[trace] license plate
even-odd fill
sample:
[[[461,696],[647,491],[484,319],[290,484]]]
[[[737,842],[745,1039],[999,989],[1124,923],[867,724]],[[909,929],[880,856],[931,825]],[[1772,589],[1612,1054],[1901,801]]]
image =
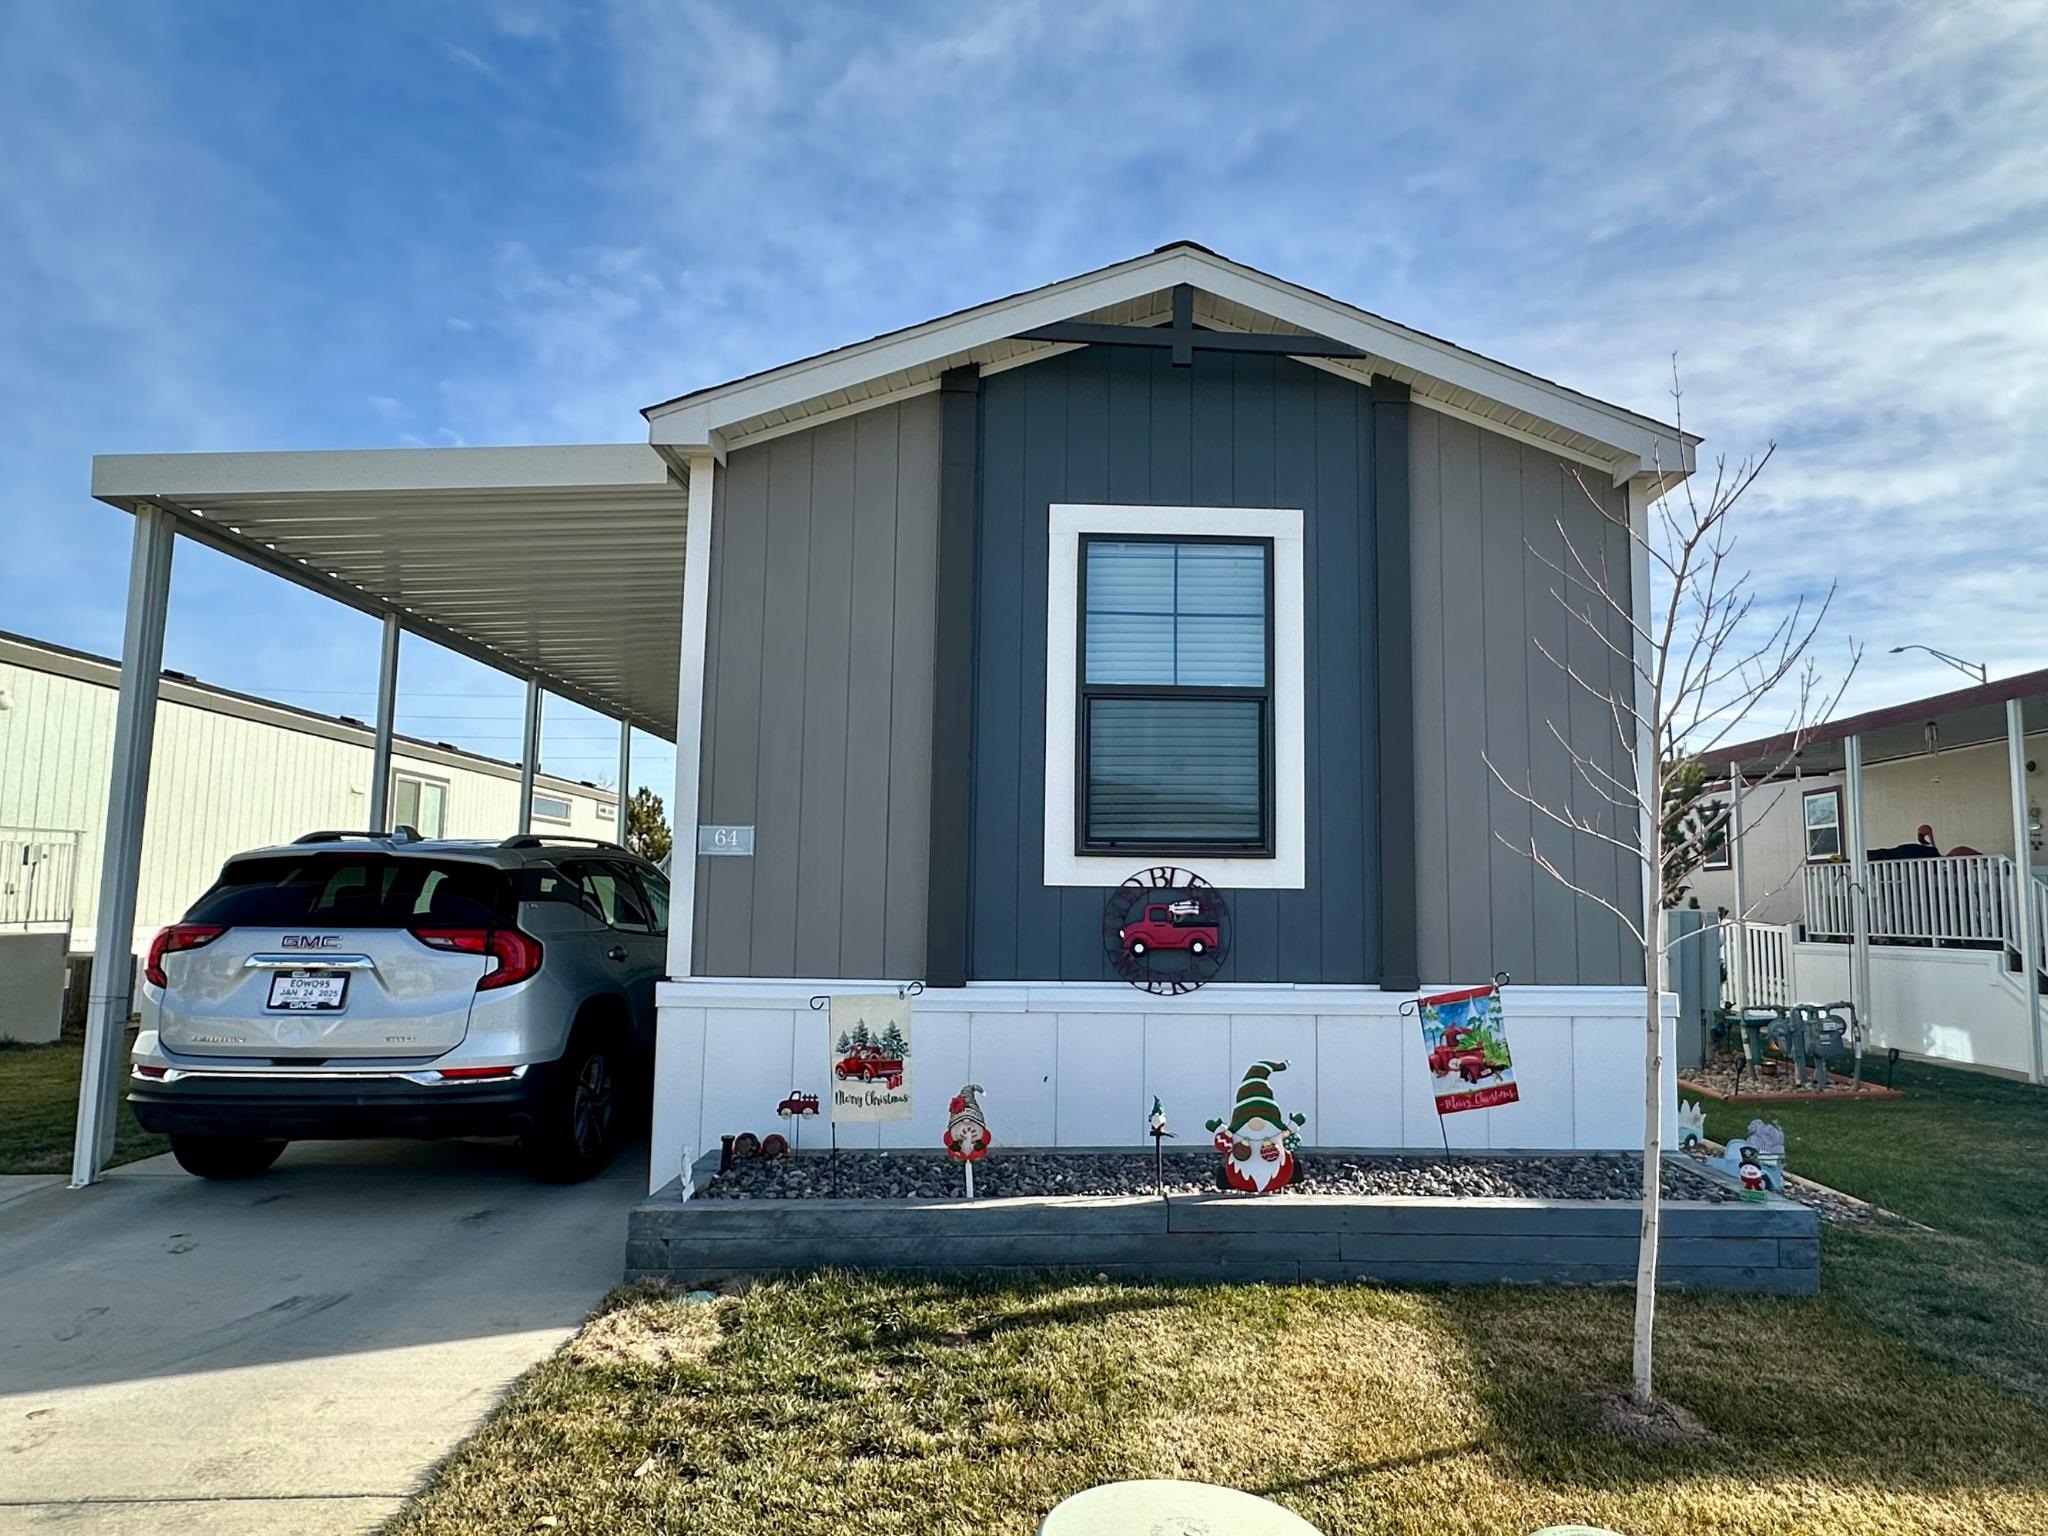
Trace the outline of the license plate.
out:
[[[347,972],[290,971],[275,973],[271,979],[268,1008],[285,1011],[333,1011],[343,1008],[348,979]]]

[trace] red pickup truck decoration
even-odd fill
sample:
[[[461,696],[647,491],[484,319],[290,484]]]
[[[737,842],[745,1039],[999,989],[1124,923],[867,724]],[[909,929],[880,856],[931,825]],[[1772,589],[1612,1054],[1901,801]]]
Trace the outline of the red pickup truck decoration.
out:
[[[1164,903],[1151,903],[1144,908],[1141,916],[1125,924],[1120,933],[1127,952],[1134,957],[1141,957],[1151,950],[1185,950],[1196,957],[1218,947],[1220,939],[1217,927],[1208,917],[1202,903],[1195,899],[1182,899]]]
[[[834,1076],[842,1081],[883,1082],[890,1087],[901,1087],[904,1060],[899,1056],[887,1054],[875,1045],[867,1044],[855,1047],[834,1065]]]
[[[1131,877],[1106,895],[1103,919],[1103,950],[1116,975],[1145,991],[1168,995],[1194,990],[1215,977],[1223,967],[1229,943],[1229,912],[1223,896],[1197,874],[1172,866],[1156,866]]]
[[[1492,984],[1419,997],[1418,1012],[1435,1103],[1439,1115],[1518,1102],[1519,1096],[1503,1021],[1500,985]]]

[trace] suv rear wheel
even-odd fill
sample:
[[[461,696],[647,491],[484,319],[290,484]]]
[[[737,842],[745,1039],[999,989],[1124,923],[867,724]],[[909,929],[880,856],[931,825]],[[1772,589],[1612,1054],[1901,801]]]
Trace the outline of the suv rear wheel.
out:
[[[190,1174],[211,1179],[239,1179],[259,1175],[273,1165],[287,1145],[286,1141],[239,1137],[203,1136],[175,1134],[170,1137],[173,1157]]]
[[[611,1162],[618,1141],[624,1055],[616,1033],[580,1026],[572,1036],[570,1047],[557,1064],[540,1110],[538,1123],[527,1139],[527,1151],[536,1175],[549,1182],[578,1182],[596,1174]]]

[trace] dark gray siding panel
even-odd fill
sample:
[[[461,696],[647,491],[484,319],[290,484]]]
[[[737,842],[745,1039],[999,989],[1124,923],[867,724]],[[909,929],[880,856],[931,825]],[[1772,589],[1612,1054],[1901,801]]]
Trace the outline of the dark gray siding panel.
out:
[[[1609,646],[1628,648],[1628,624],[1564,582],[1565,535],[1596,570],[1604,560],[1617,595],[1629,593],[1628,536],[1603,511],[1626,520],[1626,495],[1597,472],[1584,472],[1596,506],[1566,460],[1416,404],[1410,438],[1414,546],[1417,898],[1420,964],[1428,981],[1475,981],[1503,968],[1520,980],[1554,984],[1613,984],[1641,978],[1640,954],[1611,912],[1561,887],[1527,855],[1531,840],[1564,873],[1607,899],[1629,903],[1639,877],[1627,853],[1548,821],[1503,787],[1489,767],[1545,803],[1563,805],[1613,835],[1633,837],[1635,828],[1576,772],[1552,728],[1611,772],[1627,775],[1630,764],[1606,709],[1562,673],[1561,662],[1604,689],[1632,687],[1629,665]],[[1560,593],[1599,626],[1596,632],[1567,611]]]
[[[1378,805],[1372,408],[1365,389],[1285,359],[1198,352],[1192,367],[1174,368],[1165,351],[1096,347],[984,380],[977,562],[970,976],[986,980],[1108,979],[1100,941],[1102,890],[1045,886],[1042,857],[1047,509],[1054,502],[1302,507],[1306,515],[1308,888],[1299,892],[1230,891],[1237,935],[1223,980],[1366,983],[1378,978]]]
[[[756,826],[755,857],[698,859],[697,941],[703,975],[911,978],[922,974],[925,938],[939,433],[937,397],[922,397],[732,453],[714,529],[702,821]]]

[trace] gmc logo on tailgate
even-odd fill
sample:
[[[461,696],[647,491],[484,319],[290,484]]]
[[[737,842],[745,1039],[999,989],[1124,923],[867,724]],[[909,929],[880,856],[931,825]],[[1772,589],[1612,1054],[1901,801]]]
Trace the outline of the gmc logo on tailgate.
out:
[[[282,948],[289,950],[324,950],[337,948],[339,944],[339,935],[332,934],[318,935],[307,935],[287,934],[282,937]]]

